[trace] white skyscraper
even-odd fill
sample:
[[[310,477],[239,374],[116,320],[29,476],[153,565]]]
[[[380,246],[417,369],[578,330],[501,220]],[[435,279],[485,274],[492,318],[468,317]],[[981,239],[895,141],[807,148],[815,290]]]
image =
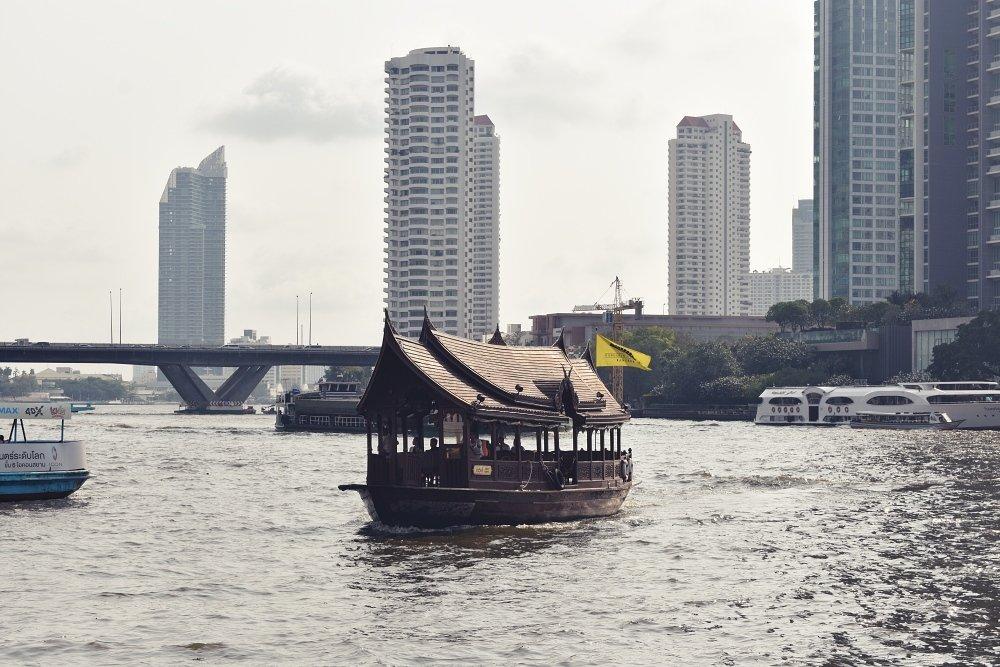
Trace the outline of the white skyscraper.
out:
[[[749,315],[750,306],[748,282],[749,262],[749,194],[750,146],[742,140],[742,132],[729,115],[716,114],[702,117],[685,116],[677,126],[677,138],[669,140],[669,310],[672,315]]]
[[[385,296],[390,316],[402,335],[418,336],[425,306],[434,324],[444,331],[461,336],[475,336],[469,325],[475,321],[472,290],[475,266],[471,264],[479,255],[470,238],[474,230],[472,191],[475,179],[473,171],[474,61],[466,57],[458,47],[421,48],[386,62],[385,213]]]
[[[487,115],[476,115],[474,119],[472,216],[467,257],[471,282],[470,304],[467,308],[467,330],[471,338],[478,338],[493,331],[499,322],[499,141],[494,124]]]
[[[777,267],[767,271],[755,271],[748,274],[749,279],[751,306],[749,314],[753,316],[764,316],[772,305],[780,302],[800,300],[812,301],[813,289],[812,273],[796,272],[784,267]]]

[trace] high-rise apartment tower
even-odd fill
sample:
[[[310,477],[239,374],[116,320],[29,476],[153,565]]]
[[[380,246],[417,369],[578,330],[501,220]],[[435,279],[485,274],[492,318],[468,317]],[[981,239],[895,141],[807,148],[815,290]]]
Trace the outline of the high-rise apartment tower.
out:
[[[677,126],[677,138],[669,140],[669,280],[668,289],[669,313],[679,315],[748,315],[750,308],[748,280],[749,264],[749,209],[750,145],[743,141],[741,130],[729,115],[716,114],[701,117],[685,116]]]
[[[223,146],[202,160],[197,168],[179,167],[172,171],[159,203],[158,341],[162,344],[199,344],[220,345],[224,343],[226,211],[226,187],[227,169]]]
[[[390,316],[402,335],[418,336],[425,308],[435,325],[448,333],[475,338],[496,326],[496,286],[498,271],[495,247],[486,248],[497,236],[477,227],[475,186],[484,184],[476,178],[477,145],[496,152],[496,136],[478,143],[474,131],[474,62],[454,46],[416,49],[405,56],[389,59],[385,64],[386,102],[385,171],[386,216],[385,299]],[[480,304],[476,299],[477,272],[489,256],[490,268],[481,270],[483,294],[491,294],[491,304]],[[494,219],[489,223],[480,215],[480,224],[496,226],[497,202],[494,196],[489,201]],[[492,161],[491,187],[496,191],[497,165]]]
[[[468,321],[467,330],[470,336],[478,338],[493,331],[499,322],[499,138],[494,124],[487,115],[476,115],[473,124],[473,184],[471,221],[467,257],[471,282],[467,317]]]
[[[897,74],[898,58],[898,0],[816,0],[814,7],[814,248],[815,295],[827,299],[839,296],[859,305],[884,299],[897,289],[899,260],[899,162],[897,94],[900,84]]]

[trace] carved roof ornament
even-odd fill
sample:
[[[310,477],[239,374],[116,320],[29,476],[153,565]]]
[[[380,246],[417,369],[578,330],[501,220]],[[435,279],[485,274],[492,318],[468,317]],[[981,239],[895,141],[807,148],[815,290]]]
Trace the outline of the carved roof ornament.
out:
[[[507,344],[502,335],[500,329],[499,324],[497,324],[496,329],[488,343],[492,345],[505,345]]]

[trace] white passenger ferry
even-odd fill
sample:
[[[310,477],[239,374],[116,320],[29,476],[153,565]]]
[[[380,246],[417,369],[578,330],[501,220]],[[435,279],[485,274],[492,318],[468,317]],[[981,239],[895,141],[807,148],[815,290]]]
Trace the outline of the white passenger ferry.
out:
[[[964,381],[960,382],[927,382],[877,386],[807,387],[784,387],[767,389],[761,395],[755,420],[759,425],[834,425],[848,423],[860,413],[903,415],[912,414],[943,413],[961,429],[1000,429],[1000,385],[994,382]]]

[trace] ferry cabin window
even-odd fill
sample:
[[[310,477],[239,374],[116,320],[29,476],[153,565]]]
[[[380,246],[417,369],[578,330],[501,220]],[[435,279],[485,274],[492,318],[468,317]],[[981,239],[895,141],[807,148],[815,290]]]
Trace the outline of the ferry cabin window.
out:
[[[1000,403],[1000,394],[944,394],[940,395],[928,397],[928,402],[932,404],[939,404],[946,403],[950,404],[965,403]]]
[[[815,392],[811,392],[806,395],[807,400],[810,405],[818,405],[823,395]]]
[[[828,405],[844,405],[853,404],[854,401],[850,397],[835,396],[830,398],[826,401]]]
[[[769,400],[769,404],[774,405],[800,405],[802,401],[800,399],[792,397],[774,397]]]
[[[895,395],[886,395],[882,396],[877,396],[870,398],[866,403],[870,405],[902,405],[911,404],[914,402],[907,397]]]

